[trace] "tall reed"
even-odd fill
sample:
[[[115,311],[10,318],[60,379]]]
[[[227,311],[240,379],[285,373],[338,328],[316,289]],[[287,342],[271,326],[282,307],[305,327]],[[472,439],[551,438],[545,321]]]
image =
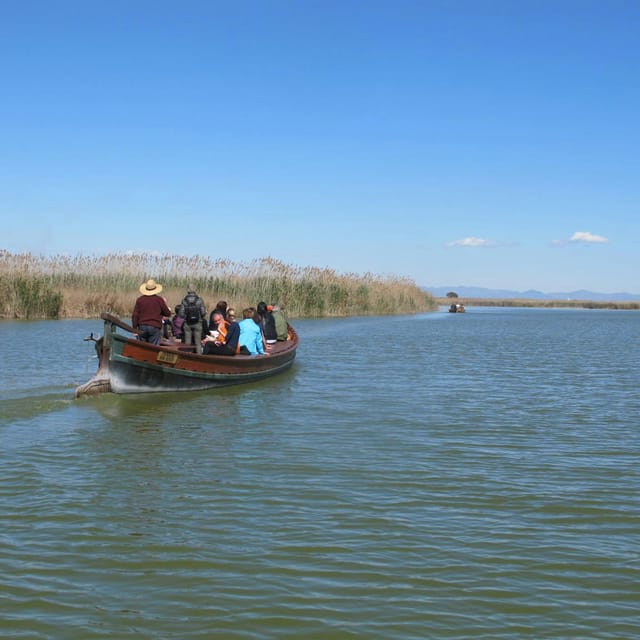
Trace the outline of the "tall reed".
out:
[[[341,274],[329,268],[291,266],[268,256],[246,263],[197,255],[189,256],[130,253],[113,253],[101,256],[67,255],[44,256],[28,253],[16,254],[0,250],[0,316],[6,318],[41,317],[95,317],[105,310],[124,317],[131,313],[141,283],[152,277],[162,284],[169,306],[179,304],[189,284],[193,284],[210,309],[222,298],[238,309],[263,301],[283,306],[291,317],[306,317],[412,313],[436,309],[435,300],[408,278],[349,273]]]
[[[55,318],[59,317],[63,301],[62,294],[52,288],[46,278],[36,275],[17,275],[13,277],[0,272],[0,317],[8,317],[24,319],[41,318]]]

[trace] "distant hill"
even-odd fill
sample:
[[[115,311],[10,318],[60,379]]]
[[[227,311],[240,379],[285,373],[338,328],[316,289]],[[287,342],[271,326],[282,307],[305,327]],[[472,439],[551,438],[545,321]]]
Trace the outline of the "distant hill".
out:
[[[456,292],[460,298],[528,299],[533,300],[584,300],[610,302],[636,301],[640,300],[640,294],[633,294],[624,292],[608,293],[602,293],[585,290],[579,290],[568,292],[551,292],[547,293],[535,290],[519,291],[468,286],[432,287],[426,286],[422,288],[436,297],[445,297],[448,292]]]

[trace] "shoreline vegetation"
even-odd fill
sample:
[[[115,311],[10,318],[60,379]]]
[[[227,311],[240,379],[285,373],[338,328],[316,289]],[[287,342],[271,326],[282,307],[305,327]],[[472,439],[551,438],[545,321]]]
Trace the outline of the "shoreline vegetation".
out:
[[[282,306],[290,318],[406,314],[437,310],[437,304],[434,298],[407,278],[350,273],[340,274],[329,268],[291,266],[269,257],[243,263],[197,255],[193,256],[113,253],[102,256],[66,255],[46,256],[0,250],[0,319],[19,319],[97,318],[103,311],[125,318],[130,318],[140,284],[152,277],[163,286],[163,295],[172,309],[184,298],[188,284],[192,283],[210,311],[219,300],[225,300],[237,310],[255,305],[261,300]]]
[[[640,302],[634,301],[608,301],[572,300],[515,299],[474,298],[447,298],[437,297],[436,301],[438,305],[443,306],[444,305],[449,306],[453,303],[462,303],[467,308],[475,306],[486,307],[518,307],[541,308],[570,308],[593,309],[630,310],[640,310]]]

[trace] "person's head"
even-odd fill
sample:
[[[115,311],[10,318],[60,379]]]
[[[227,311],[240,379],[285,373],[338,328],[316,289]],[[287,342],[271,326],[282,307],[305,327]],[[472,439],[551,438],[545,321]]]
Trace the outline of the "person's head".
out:
[[[149,279],[147,282],[140,285],[139,290],[142,295],[149,296],[155,295],[160,293],[163,289],[162,285],[158,284],[153,279]]]
[[[227,302],[223,300],[216,302],[216,310],[219,310],[222,314],[223,316],[226,315],[228,306]]]
[[[174,309],[174,313],[177,315],[179,314],[181,309],[181,305],[176,305]]]
[[[231,308],[228,308],[227,311],[226,315],[226,319],[230,322],[232,322],[236,320],[236,316],[235,309]]]
[[[257,306],[257,310],[258,314],[263,315],[267,312],[267,307],[266,302],[262,301],[260,302],[259,302]]]
[[[247,308],[243,309],[243,318],[246,319],[253,318],[254,313],[256,309],[251,308]]]
[[[212,318],[215,323],[218,324],[223,321],[224,317],[222,313],[220,311],[216,310],[212,313]]]

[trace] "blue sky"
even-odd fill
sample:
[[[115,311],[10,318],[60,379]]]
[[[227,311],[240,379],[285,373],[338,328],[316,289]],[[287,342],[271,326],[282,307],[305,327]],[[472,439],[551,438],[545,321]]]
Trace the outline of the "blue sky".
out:
[[[0,102],[0,213],[3,229],[0,247],[13,252],[88,254],[133,251],[204,255],[245,261],[270,256],[295,265],[408,276],[421,285],[470,285],[512,289],[624,291],[639,292],[640,206],[640,3],[636,1],[544,0],[377,0],[91,1],[4,0],[0,5],[0,66],[3,98]]]

